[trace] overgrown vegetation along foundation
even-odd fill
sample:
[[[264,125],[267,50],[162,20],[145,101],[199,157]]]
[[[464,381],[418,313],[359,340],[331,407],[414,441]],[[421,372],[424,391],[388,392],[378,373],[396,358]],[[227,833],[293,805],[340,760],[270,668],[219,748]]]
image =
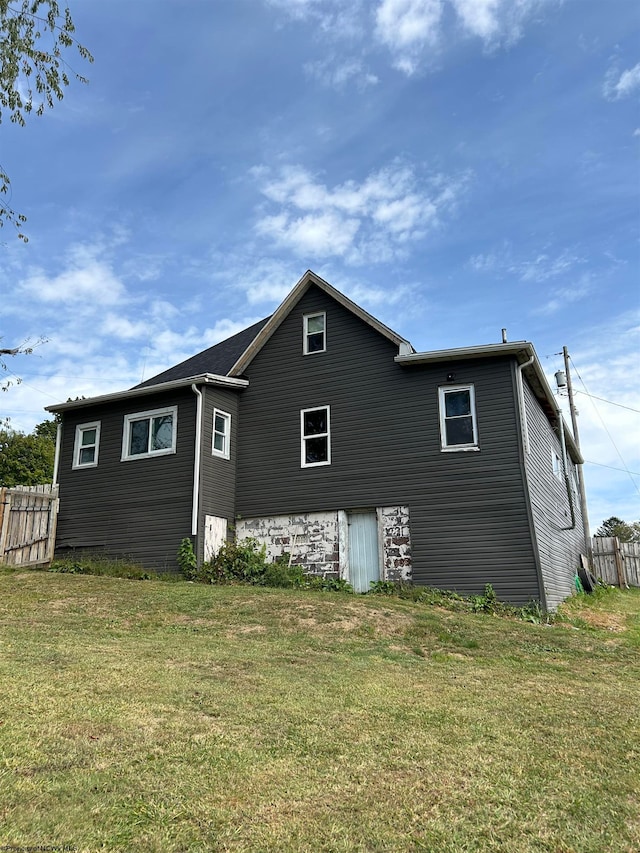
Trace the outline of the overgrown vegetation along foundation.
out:
[[[545,626],[434,607],[396,596],[331,594],[233,584],[202,586],[53,573],[13,572],[0,575],[0,679],[0,846],[68,846],[79,851],[331,851],[393,850],[612,853],[640,850],[640,781],[637,773],[640,691],[640,592],[611,590],[570,600],[561,623]]]

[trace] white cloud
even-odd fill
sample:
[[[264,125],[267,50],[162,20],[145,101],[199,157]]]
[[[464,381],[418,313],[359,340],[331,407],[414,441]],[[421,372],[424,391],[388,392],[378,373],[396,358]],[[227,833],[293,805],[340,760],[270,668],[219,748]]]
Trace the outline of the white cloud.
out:
[[[426,48],[436,46],[440,37],[440,25],[443,9],[442,0],[382,0],[377,9],[375,35],[378,41],[388,47],[394,57],[394,66],[409,76],[418,69],[420,59]]]
[[[624,98],[633,94],[636,90],[640,90],[640,62],[633,67],[620,73],[618,69],[614,67],[610,68],[605,78],[605,82],[603,88],[603,95],[609,100],[618,100]]]
[[[115,305],[123,301],[127,294],[124,286],[107,263],[95,258],[80,264],[73,262],[69,268],[56,275],[51,275],[40,269],[34,269],[20,282],[18,290],[37,302],[55,304],[73,304],[77,306],[79,313],[85,313],[87,307]]]
[[[575,274],[575,270],[587,263],[587,258],[578,253],[573,249],[567,248],[557,254],[551,254],[546,247],[531,258],[524,258],[518,257],[510,244],[505,243],[501,247],[486,254],[473,255],[469,260],[469,265],[478,272],[514,276],[524,283],[542,283],[556,278]]]
[[[357,89],[361,91],[378,83],[378,77],[370,71],[361,59],[351,58],[341,61],[333,57],[305,64],[304,69],[308,76],[316,79],[324,85],[342,91],[349,83],[354,83]]]
[[[359,57],[364,57],[381,48],[390,54],[392,66],[407,76],[412,76],[433,65],[447,49],[461,38],[477,38],[487,50],[512,45],[522,37],[526,25],[544,6],[557,5],[563,0],[378,0],[374,3],[365,3],[360,0],[264,0],[267,4],[291,20],[312,25],[316,37],[334,48],[349,43],[351,50],[357,44]],[[305,72],[325,85],[341,88],[350,82],[362,89],[377,82],[377,76],[368,71],[361,58],[345,57],[332,49],[328,58],[326,50],[322,60],[310,61],[305,65]]]
[[[583,299],[591,293],[593,289],[593,281],[589,275],[583,275],[575,284],[562,288],[554,288],[552,297],[535,311],[536,314],[549,315],[556,313],[568,305],[579,301]]]
[[[343,257],[348,263],[361,263],[367,260],[387,261],[402,253],[406,244],[419,240],[439,224],[441,217],[453,210],[464,188],[466,178],[447,178],[440,175],[429,177],[419,175],[413,167],[397,162],[374,173],[360,183],[350,180],[331,188],[300,166],[283,167],[274,178],[263,167],[252,172],[261,184],[261,192],[278,210],[263,210],[256,224],[257,234],[275,241],[276,245],[288,248],[298,255],[312,258]]]

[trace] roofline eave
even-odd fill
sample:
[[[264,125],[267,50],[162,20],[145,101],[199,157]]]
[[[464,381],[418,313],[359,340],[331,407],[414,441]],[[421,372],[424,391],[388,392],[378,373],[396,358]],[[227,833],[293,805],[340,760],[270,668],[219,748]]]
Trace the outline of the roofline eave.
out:
[[[228,373],[229,376],[238,376],[243,374],[250,363],[311,285],[316,285],[340,304],[399,347],[399,353],[410,353],[414,352],[412,345],[406,340],[366,311],[312,271],[308,269],[266,323]]]
[[[214,374],[205,373],[194,376],[157,384],[140,388],[135,388],[84,399],[65,402],[44,407],[46,411],[54,413],[62,412],[73,409],[108,403],[118,400],[147,396],[156,393],[160,393],[192,385],[212,385],[242,389],[248,386],[248,380]]]

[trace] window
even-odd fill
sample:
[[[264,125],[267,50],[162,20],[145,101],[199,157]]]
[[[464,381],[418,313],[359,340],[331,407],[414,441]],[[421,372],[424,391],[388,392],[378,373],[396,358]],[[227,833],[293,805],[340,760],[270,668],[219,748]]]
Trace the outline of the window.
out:
[[[125,416],[124,425],[122,460],[126,460],[175,453],[176,443],[177,407],[173,406],[163,409],[137,413]]]
[[[305,355],[326,351],[326,314],[322,312],[320,313],[310,314],[304,315],[304,334],[303,351]]]
[[[561,457],[554,451],[552,451],[552,465],[553,473],[558,480],[563,481],[563,466]]]
[[[214,408],[213,421],[213,429],[212,452],[215,455],[226,459],[230,459],[230,437],[231,415],[220,410]]]
[[[327,465],[331,464],[330,443],[330,410],[328,406],[318,408],[301,410],[301,467],[308,467],[322,465]]]
[[[72,468],[94,467],[98,465],[98,455],[100,432],[100,421],[78,425],[76,428]]]
[[[474,385],[451,387],[440,387],[439,392],[441,444],[443,450],[479,450],[475,410]]]

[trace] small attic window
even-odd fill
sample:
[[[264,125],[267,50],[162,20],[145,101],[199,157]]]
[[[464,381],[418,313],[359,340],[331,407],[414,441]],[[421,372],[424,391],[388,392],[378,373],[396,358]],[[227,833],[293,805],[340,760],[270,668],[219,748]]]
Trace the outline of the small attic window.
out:
[[[324,311],[319,313],[307,314],[303,315],[303,352],[305,355],[323,352],[326,350],[326,315]]]

